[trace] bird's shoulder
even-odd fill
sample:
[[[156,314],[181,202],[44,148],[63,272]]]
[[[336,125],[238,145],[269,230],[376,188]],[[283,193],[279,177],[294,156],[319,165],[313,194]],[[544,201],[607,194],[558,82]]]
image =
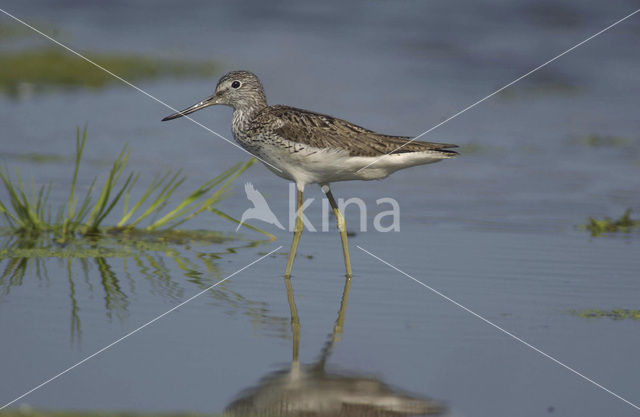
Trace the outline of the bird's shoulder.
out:
[[[377,133],[342,119],[329,115],[284,105],[274,105],[265,108],[253,119],[252,124],[262,130],[268,130],[287,140],[321,148],[333,147],[338,148],[345,148],[347,144],[359,137],[361,138],[365,135],[377,135]]]
[[[253,121],[255,124],[264,126],[269,125],[275,128],[314,129],[328,131],[334,131],[346,128],[355,133],[374,133],[374,132],[344,120],[329,115],[284,105],[273,105],[265,108],[257,114]]]

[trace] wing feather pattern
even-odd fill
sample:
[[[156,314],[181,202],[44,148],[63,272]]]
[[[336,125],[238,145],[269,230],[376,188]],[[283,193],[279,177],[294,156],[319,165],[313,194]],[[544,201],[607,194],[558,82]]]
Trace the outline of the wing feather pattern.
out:
[[[277,105],[267,107],[256,116],[252,123],[252,129],[258,129],[260,134],[271,135],[293,142],[322,149],[335,148],[347,150],[351,156],[379,156],[390,153],[403,153],[433,151],[447,158],[454,157],[458,153],[448,149],[458,147],[452,144],[419,141],[410,141],[411,137],[383,135],[341,119],[326,115],[286,106]],[[395,150],[402,145],[401,149]]]

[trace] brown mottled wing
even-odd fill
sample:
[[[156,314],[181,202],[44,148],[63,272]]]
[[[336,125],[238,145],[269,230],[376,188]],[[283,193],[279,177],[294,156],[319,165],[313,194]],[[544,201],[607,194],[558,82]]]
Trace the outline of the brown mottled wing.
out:
[[[390,153],[401,153],[431,151],[437,151],[450,158],[458,153],[446,149],[456,147],[458,145],[417,141],[410,142],[411,137],[392,136],[380,134],[335,117],[286,106],[275,105],[265,108],[253,121],[254,126],[267,134],[274,134],[287,140],[323,149],[330,148],[337,148],[347,150],[351,156],[378,156]],[[270,130],[269,126],[275,127]],[[404,146],[397,150],[399,146]]]

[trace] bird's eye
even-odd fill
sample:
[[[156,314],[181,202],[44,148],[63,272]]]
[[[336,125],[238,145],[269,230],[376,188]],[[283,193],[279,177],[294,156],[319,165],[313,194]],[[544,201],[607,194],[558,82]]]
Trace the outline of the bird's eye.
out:
[[[240,87],[241,83],[238,81],[234,81],[231,85],[232,88],[236,89]]]

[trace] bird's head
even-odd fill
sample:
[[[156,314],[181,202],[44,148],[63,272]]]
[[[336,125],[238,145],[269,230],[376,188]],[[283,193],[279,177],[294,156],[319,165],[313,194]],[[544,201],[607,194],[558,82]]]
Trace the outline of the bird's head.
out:
[[[266,106],[266,99],[262,85],[260,81],[256,75],[247,71],[232,71],[220,78],[216,87],[214,94],[195,104],[181,111],[166,117],[162,121],[171,120],[194,112],[213,105],[226,105],[238,109],[262,108]]]

